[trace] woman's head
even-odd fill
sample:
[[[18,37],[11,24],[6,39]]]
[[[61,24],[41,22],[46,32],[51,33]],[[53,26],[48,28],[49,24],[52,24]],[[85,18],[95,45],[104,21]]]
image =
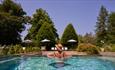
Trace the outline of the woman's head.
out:
[[[56,44],[56,47],[58,51],[62,51],[63,46],[61,45],[63,44],[60,43]]]
[[[63,47],[61,43],[59,43],[58,46],[60,48],[62,48]]]

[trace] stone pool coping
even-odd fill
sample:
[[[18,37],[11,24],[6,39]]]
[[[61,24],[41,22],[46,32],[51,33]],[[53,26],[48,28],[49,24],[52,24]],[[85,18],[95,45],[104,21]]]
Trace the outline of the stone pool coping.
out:
[[[73,55],[73,56],[87,56],[88,55],[89,56],[87,53],[84,52],[77,52],[77,51],[63,51],[66,52],[68,55]],[[99,52],[99,54],[97,54],[96,56],[109,56],[109,57],[115,57],[115,52]],[[42,54],[43,56],[46,56],[47,54],[54,53],[55,51],[42,51]],[[94,54],[93,56],[95,56]],[[91,56],[92,56],[92,55]]]
[[[40,52],[35,52],[25,53],[14,55],[10,55],[13,56],[47,56],[47,54],[54,53],[56,51],[38,51]],[[63,51],[65,52],[69,55],[76,56],[95,56],[95,55],[88,55],[88,54],[84,52],[70,51]],[[115,52],[98,52],[100,53],[96,55],[97,56],[102,56],[115,57]],[[0,58],[3,57],[5,56],[1,56]],[[5,57],[7,57],[6,55]]]
[[[72,55],[87,55],[87,53],[83,52],[71,51],[63,51],[67,53],[65,54]],[[42,51],[42,55],[45,56],[48,54],[56,52],[57,51]]]
[[[104,56],[115,57],[115,52],[100,52],[99,54],[102,56]]]

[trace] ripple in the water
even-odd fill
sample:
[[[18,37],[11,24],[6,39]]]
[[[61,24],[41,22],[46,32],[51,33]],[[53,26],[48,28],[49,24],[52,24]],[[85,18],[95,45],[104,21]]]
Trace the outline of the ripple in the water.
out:
[[[67,66],[71,65],[70,64],[64,63],[59,63],[55,62],[55,63],[48,64],[51,66],[56,67],[54,68],[59,68]]]

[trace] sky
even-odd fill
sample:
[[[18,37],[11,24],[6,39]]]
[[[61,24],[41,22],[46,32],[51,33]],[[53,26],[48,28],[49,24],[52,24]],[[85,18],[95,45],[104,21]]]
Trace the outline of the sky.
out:
[[[70,23],[72,23],[75,29],[77,34],[85,35],[85,33],[87,33],[92,32],[94,35],[95,31],[95,27],[98,15],[99,15],[100,8],[102,5],[107,9],[109,13],[113,11],[115,11],[115,0],[16,0],[17,3],[20,3],[23,9],[23,10],[27,12],[27,15],[32,17],[32,16],[36,11],[36,9],[43,8],[47,12],[54,23],[55,27],[56,28],[59,35],[61,37],[66,26]],[[27,29],[31,27],[28,25],[27,24],[26,29],[23,33],[22,31],[22,38],[24,38],[28,32]]]

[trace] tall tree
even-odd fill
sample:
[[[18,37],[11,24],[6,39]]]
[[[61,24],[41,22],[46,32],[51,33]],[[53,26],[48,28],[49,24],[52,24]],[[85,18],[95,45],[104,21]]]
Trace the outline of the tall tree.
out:
[[[25,39],[32,39],[36,40],[36,36],[38,33],[40,28],[44,23],[48,23],[52,25],[52,27],[51,28],[55,36],[55,38],[58,38],[57,30],[55,29],[54,24],[50,18],[47,12],[41,8],[39,9],[37,9],[35,15],[34,13],[33,17],[31,21],[32,27],[30,29],[28,34]]]
[[[38,34],[36,36],[37,41],[36,39],[36,41],[39,47],[39,45],[40,45],[42,40],[46,39],[50,40],[50,44],[47,48],[49,51],[52,45],[53,47],[55,43],[55,36],[52,30],[52,24],[50,24],[46,22],[41,26],[41,28],[39,30]]]
[[[61,39],[61,43],[66,46],[70,49],[75,48],[77,46],[78,42],[78,37],[74,28],[72,24],[68,24],[64,31],[64,32]],[[72,40],[70,39],[76,40],[76,42],[75,46],[68,46],[69,42],[68,44],[68,40]]]
[[[104,6],[101,6],[101,7],[98,18],[97,17],[96,30],[96,45],[101,46],[105,43],[107,42],[107,31],[105,30],[107,30],[106,26],[107,22],[108,12]]]
[[[16,3],[11,0],[3,0],[1,4],[0,5],[0,11],[3,12],[9,13],[11,15],[16,16],[20,17],[18,16],[22,17],[24,17],[22,16],[26,14],[26,12],[24,12],[21,6],[21,5]]]
[[[26,14],[23,10],[21,6],[20,5],[16,3],[11,0],[5,0],[1,2],[0,7],[0,44],[4,45],[5,43],[7,45],[12,44],[16,44],[21,42],[21,35],[20,34],[25,28],[24,24],[26,23],[24,19],[25,19],[24,15]]]
[[[108,39],[109,43],[115,44],[115,12],[113,12],[109,14],[108,21],[108,25],[107,29],[109,30],[107,30],[109,39],[109,41]]]

